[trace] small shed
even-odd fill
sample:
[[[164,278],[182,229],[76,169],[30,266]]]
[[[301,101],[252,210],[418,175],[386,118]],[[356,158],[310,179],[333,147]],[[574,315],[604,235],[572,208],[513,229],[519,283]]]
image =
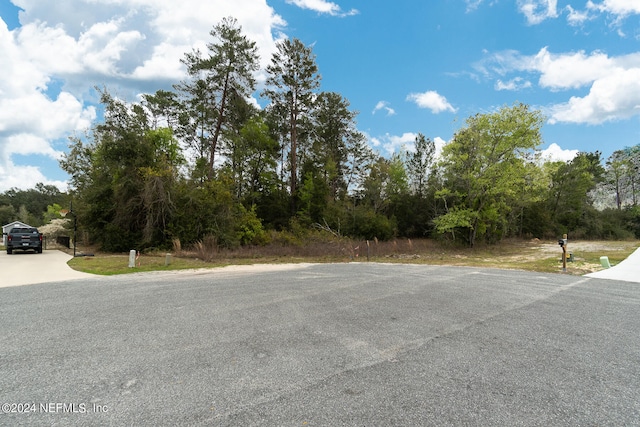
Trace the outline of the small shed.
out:
[[[2,235],[3,239],[2,240],[3,246],[7,246],[7,236],[10,230],[16,227],[22,227],[31,228],[31,226],[20,221],[14,221],[10,223],[2,226]]]

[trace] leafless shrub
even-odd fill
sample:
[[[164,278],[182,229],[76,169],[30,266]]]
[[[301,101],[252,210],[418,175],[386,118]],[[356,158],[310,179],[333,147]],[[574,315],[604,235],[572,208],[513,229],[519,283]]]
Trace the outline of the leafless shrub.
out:
[[[173,251],[176,256],[180,256],[182,253],[182,249],[181,242],[179,238],[176,238],[172,240]]]
[[[365,261],[369,259],[373,261],[387,258],[426,257],[440,253],[440,243],[427,239],[381,241],[375,238],[371,241],[347,238],[316,227],[309,234],[302,237],[286,232],[272,232],[269,244],[258,246],[243,246],[231,249],[219,247],[215,236],[209,236],[181,251],[181,256],[201,259],[209,262],[217,260],[231,260],[236,259],[244,261],[254,259],[260,262],[317,261]],[[177,249],[174,243],[174,251]]]
[[[207,235],[201,240],[197,242],[193,245],[193,251],[196,258],[209,262],[213,261],[216,257],[219,250],[217,237],[213,235]]]

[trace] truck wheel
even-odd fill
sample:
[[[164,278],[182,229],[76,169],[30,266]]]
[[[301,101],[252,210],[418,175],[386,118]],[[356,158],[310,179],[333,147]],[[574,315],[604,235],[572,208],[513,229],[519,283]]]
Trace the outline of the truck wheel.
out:
[[[36,252],[40,254],[44,251],[43,250],[42,247],[38,247]]]
[[[6,250],[7,254],[12,254],[12,250],[11,248],[7,248]]]

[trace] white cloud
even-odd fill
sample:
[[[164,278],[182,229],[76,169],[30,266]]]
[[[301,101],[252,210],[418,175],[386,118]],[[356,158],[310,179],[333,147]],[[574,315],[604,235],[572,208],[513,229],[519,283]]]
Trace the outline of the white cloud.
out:
[[[47,156],[55,160],[59,160],[62,156],[62,152],[54,150],[47,140],[32,134],[25,133],[21,134],[16,134],[7,138],[6,153],[10,155],[13,154],[28,155],[35,154]]]
[[[238,20],[248,38],[256,42],[266,64],[275,50],[274,31],[286,25],[285,21],[275,13],[265,0],[251,0],[204,2],[196,0],[185,0],[178,2],[167,0],[121,0],[101,3],[70,0],[52,8],[47,0],[33,0],[27,5],[19,5],[26,9],[21,18],[22,27],[16,31],[24,52],[52,73],[76,74],[93,72],[103,76],[115,76],[119,79],[142,78],[173,79],[182,77],[180,59],[195,46],[205,50],[211,28],[224,17],[233,16]]]
[[[417,136],[417,134],[411,132],[407,132],[399,136],[388,134],[388,133],[381,137],[369,137],[370,145],[380,151],[382,155],[389,156],[403,149],[410,149],[413,145]]]
[[[591,10],[596,10],[601,12],[615,15],[621,19],[634,14],[640,14],[640,3],[636,0],[605,0],[599,3],[595,3],[590,0],[587,3],[587,8]]]
[[[471,12],[479,8],[479,7],[483,2],[483,0],[465,0],[465,1],[467,5],[467,12]]]
[[[534,25],[538,24],[548,19],[555,18],[558,16],[557,7],[557,0],[518,0],[518,7],[520,12],[524,14],[529,24]]]
[[[439,137],[435,137],[433,140],[435,144],[435,151],[434,158],[436,159],[440,159],[441,157],[442,152],[443,148],[447,143],[448,142]]]
[[[257,44],[263,65],[268,64],[286,22],[263,0],[247,0],[203,2],[199,0],[119,0],[99,1],[69,0],[58,2],[47,0],[12,0],[14,4],[22,9],[19,28],[9,31],[4,21],[0,19],[0,141],[0,191],[13,187],[27,188],[38,182],[55,183],[61,188],[67,187],[63,182],[47,180],[37,166],[15,166],[12,156],[26,154],[58,159],[61,153],[53,147],[72,133],[90,127],[96,116],[95,108],[91,106],[92,88],[100,84],[125,97],[137,95],[143,86],[154,90],[165,87],[185,77],[180,59],[194,48],[206,49],[212,27],[224,17],[234,16],[242,27],[243,33]],[[306,3],[313,6],[326,2]]]
[[[555,92],[566,91],[581,91],[588,87],[588,95],[574,94],[566,101],[547,107],[551,123],[561,122],[595,124],[629,118],[640,114],[640,52],[616,57],[610,56],[603,52],[598,51],[587,53],[583,51],[558,54],[551,53],[547,48],[543,48],[535,55],[527,56],[511,51],[497,53],[476,67],[488,77],[495,75],[502,77],[515,73],[539,74],[538,85]],[[516,76],[505,83],[501,78],[496,80],[495,86],[497,90],[511,87],[510,82],[527,82],[523,76]]]
[[[379,151],[383,156],[390,156],[401,151],[415,152],[415,141],[418,135],[417,133],[407,132],[400,135],[392,135],[388,133],[381,137],[373,137],[367,136],[371,146]],[[442,148],[448,143],[440,137],[435,137],[433,140],[435,144],[435,151],[434,158],[439,158],[442,152]]]
[[[588,0],[583,10],[576,10],[569,4],[563,9],[567,11],[567,22],[573,26],[579,26],[587,21],[596,19],[599,15],[604,14],[608,15],[612,17],[611,24],[615,27],[620,25],[628,17],[632,15],[640,14],[640,3],[636,0],[605,0],[601,2],[594,3],[593,1]],[[618,28],[618,33],[621,37],[625,37],[624,32]]]
[[[567,21],[570,25],[574,26],[578,26],[589,20],[594,19],[594,16],[587,10],[583,11],[575,10],[569,5],[564,9],[568,12],[567,17]]]
[[[3,177],[0,181],[0,192],[6,191],[12,188],[25,189],[34,188],[36,184],[41,183],[55,186],[62,191],[66,191],[68,187],[67,181],[51,180],[43,174],[39,168],[34,166],[15,166],[13,163],[4,161],[4,157],[0,155],[0,163],[5,166],[0,166],[0,177]]]
[[[607,14],[613,18],[612,25],[620,24],[623,20],[632,15],[640,14],[640,2],[637,0],[604,0],[597,2],[591,0],[587,0],[584,10],[575,9],[570,4],[561,9],[561,12],[567,12],[567,22],[573,26],[577,26],[581,25],[585,22],[594,19],[601,14]],[[559,17],[558,4],[557,0],[517,0],[518,11],[524,15],[529,25],[536,25],[541,23],[548,19],[554,19]],[[465,0],[467,7],[467,13],[476,10],[485,0]],[[619,32],[621,36],[625,36],[623,32]]]
[[[452,112],[458,111],[448,102],[446,98],[435,91],[428,91],[423,93],[413,93],[407,96],[407,101],[413,101],[419,107],[429,109],[436,114],[447,111]]]
[[[53,148],[52,142],[67,135],[71,132],[89,127],[96,114],[94,107],[84,107],[81,101],[66,91],[62,91],[53,99],[46,94],[47,89],[52,83],[52,78],[44,66],[33,61],[21,44],[15,32],[9,32],[4,22],[0,20],[0,50],[4,65],[0,70],[0,192],[13,187],[25,188],[32,187],[38,182],[51,183],[36,166],[16,166],[12,159],[12,155],[39,155],[58,160],[62,153]]]
[[[353,9],[348,12],[344,12],[338,4],[324,0],[286,0],[286,3],[294,5],[301,8],[315,11],[319,13],[324,13],[335,16],[348,16],[358,14],[358,10]]]
[[[546,47],[531,59],[531,70],[540,72],[540,85],[554,90],[579,88],[592,83],[598,79],[606,76],[618,66],[615,61],[610,58],[605,54],[597,51],[587,55],[584,51],[555,55],[550,53]]]
[[[588,95],[581,97],[571,97],[568,102],[551,107],[552,115],[549,123],[564,122],[598,124],[605,122],[626,119],[640,114],[640,68],[626,70],[619,70],[594,82]]]
[[[386,115],[388,116],[392,116],[396,114],[395,110],[393,108],[389,107],[389,103],[385,101],[379,101],[376,105],[372,113],[372,114],[376,114],[377,112],[382,110],[386,111]]]
[[[497,80],[495,85],[495,89],[499,91],[505,90],[512,91],[517,91],[523,89],[529,88],[533,85],[531,82],[520,77],[515,78],[505,82],[499,79]]]
[[[540,152],[542,162],[543,161],[561,161],[565,162],[573,160],[577,156],[579,152],[578,150],[574,150],[562,149],[557,143],[552,143],[549,147],[545,149]]]

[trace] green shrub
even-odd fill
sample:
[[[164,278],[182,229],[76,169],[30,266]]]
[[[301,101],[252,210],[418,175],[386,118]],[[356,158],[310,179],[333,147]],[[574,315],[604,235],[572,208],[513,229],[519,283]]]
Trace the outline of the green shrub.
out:
[[[239,204],[239,217],[236,224],[236,235],[241,245],[266,245],[269,241],[269,236],[264,229],[261,221],[257,216],[255,206],[248,210],[243,206]]]

